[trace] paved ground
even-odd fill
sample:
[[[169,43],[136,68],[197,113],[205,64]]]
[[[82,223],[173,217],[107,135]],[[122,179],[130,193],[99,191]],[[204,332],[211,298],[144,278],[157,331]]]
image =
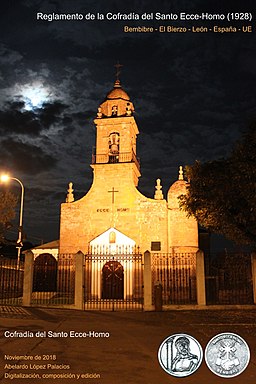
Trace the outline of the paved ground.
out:
[[[191,335],[199,341],[204,349],[208,341],[215,335],[222,332],[230,332],[240,334],[247,342],[251,351],[251,359],[248,367],[240,376],[228,379],[228,383],[235,384],[241,383],[256,384],[256,325],[255,320],[256,310],[211,310],[155,312],[84,312],[60,309],[42,309],[33,308],[29,309],[13,307],[0,307],[0,384],[15,383],[71,383],[120,384],[165,384],[181,382],[187,384],[199,384],[203,383],[212,384],[227,383],[227,379],[216,376],[207,367],[204,361],[198,370],[190,376],[182,379],[173,377],[163,371],[158,362],[157,355],[158,348],[163,340],[170,335],[176,333],[186,333]],[[58,337],[33,337],[21,338],[4,336],[5,330],[12,331],[31,331],[34,336],[37,331],[69,332],[72,330],[82,332],[105,332],[105,337],[88,337],[84,338]],[[43,378],[43,374],[76,374],[75,378],[61,379],[57,377]],[[41,378],[23,378],[11,379],[10,374],[27,374],[34,372]],[[34,360],[7,360],[14,356],[24,355],[31,356]],[[11,369],[5,364],[20,364],[23,368]],[[59,365],[61,369],[43,368],[46,364]],[[78,375],[94,374],[97,378],[81,376],[77,379]],[[35,370],[40,364],[42,369]]]

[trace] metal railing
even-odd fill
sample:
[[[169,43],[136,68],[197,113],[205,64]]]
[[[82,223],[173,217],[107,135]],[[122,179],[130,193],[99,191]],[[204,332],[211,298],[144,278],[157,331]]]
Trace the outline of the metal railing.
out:
[[[92,154],[92,164],[105,164],[122,163],[126,163],[131,162],[135,163],[139,170],[140,168],[140,161],[133,151],[129,152],[122,152],[115,154],[106,153],[104,154]]]
[[[32,300],[31,305],[46,305],[50,306],[69,305],[74,303],[75,272],[74,261],[74,254],[65,254],[63,255],[59,255],[57,260],[52,256],[47,259],[46,255],[42,255],[42,258],[38,257],[35,259],[34,266],[33,285]]]
[[[9,305],[22,305],[23,286],[24,268],[24,262],[20,261],[18,270],[17,267],[17,259],[0,258],[0,304]]]
[[[230,252],[217,255],[211,254],[210,258],[206,256],[205,262],[206,266],[206,298],[207,304],[253,304],[253,291],[252,276],[251,257],[250,253],[239,253]]]
[[[109,310],[113,311],[120,310],[143,310],[143,275],[142,254],[117,254],[113,255],[91,254],[85,255],[84,278],[84,306],[85,310]]]
[[[173,304],[192,304],[196,303],[196,253],[178,253],[174,254],[162,253],[152,253],[152,285],[154,288],[154,284],[159,283],[162,285],[162,297],[164,305]],[[154,289],[153,291],[153,303],[154,301]]]

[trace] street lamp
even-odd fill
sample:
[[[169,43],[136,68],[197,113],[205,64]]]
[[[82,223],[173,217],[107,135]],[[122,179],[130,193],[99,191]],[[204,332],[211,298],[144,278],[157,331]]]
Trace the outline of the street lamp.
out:
[[[21,188],[20,208],[19,226],[18,231],[17,247],[18,249],[17,268],[19,268],[20,262],[20,258],[22,243],[22,230],[23,216],[24,196],[24,186],[22,182],[18,179],[10,176],[6,174],[2,174],[0,178],[1,182],[8,182],[9,180],[13,180],[18,182],[20,184]]]

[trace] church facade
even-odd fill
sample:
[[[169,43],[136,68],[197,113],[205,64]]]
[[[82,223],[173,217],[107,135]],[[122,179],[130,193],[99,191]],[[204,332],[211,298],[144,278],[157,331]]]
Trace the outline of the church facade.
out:
[[[171,253],[194,252],[198,251],[198,228],[196,220],[192,217],[188,218],[185,212],[180,210],[178,196],[186,192],[187,183],[183,178],[183,172],[181,166],[179,171],[178,180],[170,186],[166,199],[164,198],[160,179],[156,180],[155,194],[153,198],[148,198],[138,191],[138,186],[140,175],[140,165],[137,155],[136,143],[139,132],[134,115],[134,106],[128,95],[122,87],[119,80],[116,80],[114,86],[98,109],[97,116],[94,121],[96,128],[96,149],[92,158],[93,182],[90,189],[85,196],[78,200],[74,199],[72,182],[70,183],[65,203],[61,204],[60,225],[59,254],[73,254],[81,250],[84,254],[118,255],[133,254],[136,248],[142,255],[145,251]]]

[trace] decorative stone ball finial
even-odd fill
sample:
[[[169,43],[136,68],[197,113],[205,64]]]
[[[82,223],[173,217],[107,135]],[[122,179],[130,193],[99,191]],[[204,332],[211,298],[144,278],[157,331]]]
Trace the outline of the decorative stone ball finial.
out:
[[[102,118],[102,108],[100,107],[99,106],[97,114],[97,118]]]
[[[183,173],[183,168],[181,165],[179,168],[179,180],[184,180]]]
[[[69,186],[67,192],[66,203],[70,203],[74,201],[73,187],[73,183],[71,182],[70,181]]]
[[[163,198],[163,194],[161,188],[162,190],[161,181],[162,180],[158,179],[156,181],[156,185],[155,189],[156,189],[154,197],[154,199],[158,200],[162,200]]]

